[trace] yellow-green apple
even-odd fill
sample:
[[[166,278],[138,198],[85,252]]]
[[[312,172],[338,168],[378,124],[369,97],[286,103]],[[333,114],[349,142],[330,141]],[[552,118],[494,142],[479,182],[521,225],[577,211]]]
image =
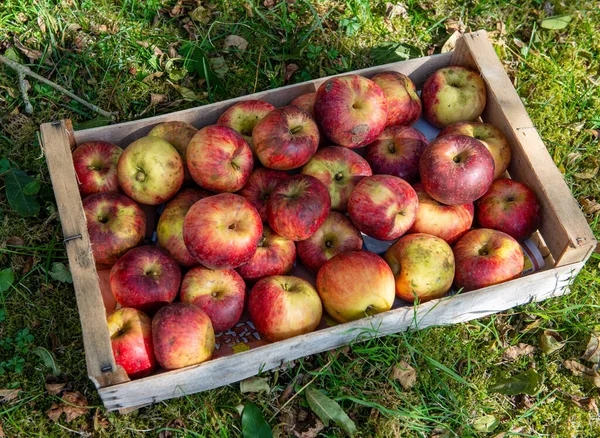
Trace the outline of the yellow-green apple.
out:
[[[252,134],[255,151],[261,163],[266,167],[277,170],[291,170],[302,166],[307,163],[317,150],[320,138],[319,130],[315,122],[308,112],[295,106],[286,106],[272,111],[257,123]]]
[[[458,205],[471,203],[485,194],[493,182],[494,174],[494,161],[491,154],[483,144],[472,137],[460,135],[447,135],[436,139],[424,150],[419,163],[419,171],[424,190],[434,199],[446,205]]]
[[[221,125],[210,125],[199,130],[189,143],[187,151],[187,162],[190,173],[195,182],[204,189],[217,192],[234,192],[240,190],[246,183],[254,165],[251,149],[248,144],[238,132],[229,127]]]
[[[317,290],[327,313],[337,321],[343,323],[390,310],[393,304],[395,296],[394,276],[390,268],[382,258],[372,252],[360,250],[343,252],[325,262],[319,270],[317,276]]]
[[[123,307],[132,307],[150,313],[154,312],[166,304],[173,302],[178,293],[181,281],[181,271],[179,265],[167,254],[157,247],[148,245],[134,248],[125,253],[112,267],[110,275],[110,285],[116,300]]]
[[[104,264],[112,264],[128,250],[136,246],[143,240],[146,230],[146,217],[139,205],[127,197],[118,193],[104,192],[86,197],[82,202],[87,224],[88,233],[95,261]]]
[[[509,165],[511,160],[511,148],[505,136],[501,130],[495,126],[491,124],[476,122],[458,122],[443,129],[438,136],[454,134],[461,135],[465,135],[478,139],[490,152],[494,160],[495,168],[494,179],[496,180],[502,177]]]
[[[396,295],[404,301],[413,302],[416,298],[421,303],[441,297],[447,293],[453,283],[455,268],[454,256],[451,248],[443,239],[429,234],[418,233],[404,236],[396,242],[386,251],[384,258],[390,267],[395,277],[395,285]]]
[[[227,330],[235,325],[239,320],[243,311],[246,294],[245,290],[246,286],[243,280],[235,270],[213,270],[200,266],[196,266],[186,273],[181,284],[180,298],[182,302],[192,304],[200,308],[210,317],[214,331],[218,333]]]
[[[202,198],[190,208],[184,219],[183,236],[187,249],[198,262],[206,267],[213,269],[232,269],[247,263],[253,256],[262,237],[263,227],[258,211],[243,197],[235,194],[225,193]]]
[[[215,335],[210,318],[203,310],[193,304],[177,302],[165,306],[158,311],[152,321],[152,333],[155,356],[159,365],[166,370],[177,369],[201,363],[211,358],[215,345]]]
[[[111,143],[102,141],[91,141],[83,144],[77,147],[72,155],[73,163],[77,177],[80,192],[82,197],[103,192],[118,192],[119,188],[117,173],[117,166],[118,160],[123,151],[121,148]]]
[[[149,137],[157,137],[167,141],[176,148],[182,158],[184,170],[184,183],[188,183],[192,181],[186,162],[186,153],[189,142],[198,130],[190,124],[182,121],[169,121],[155,126],[148,134]]]
[[[275,233],[268,225],[264,224],[262,237],[259,243],[255,253],[249,262],[236,269],[243,279],[250,281],[254,281],[266,276],[287,274],[293,266],[296,259],[296,247],[294,241]]]
[[[539,202],[534,192],[525,184],[509,179],[499,179],[494,182],[486,194],[477,201],[477,222],[481,227],[495,229],[503,232],[518,240],[524,240],[530,237],[539,227],[541,219]]]
[[[292,276],[275,275],[263,278],[257,282],[251,290],[248,305],[250,317],[260,335],[269,342],[273,342],[308,333],[314,331],[320,322],[322,315],[322,306],[320,298],[313,286],[306,280]]]
[[[386,128],[374,142],[367,146],[365,157],[371,168],[375,174],[385,174],[399,177],[412,184],[419,178],[418,172],[419,160],[424,150],[428,144],[427,138],[419,131],[413,128],[406,126],[394,125]]]
[[[119,309],[108,315],[107,321],[113,353],[116,364],[122,367],[130,378],[133,379],[144,377],[150,374],[156,368],[156,361],[154,357],[152,338],[152,323],[150,318],[146,314],[139,310],[125,307]]]
[[[172,198],[180,188],[183,182],[184,174],[183,162],[175,147],[163,139],[156,137],[143,137],[133,142],[124,150],[119,159],[117,170],[119,184],[124,193],[134,200],[143,204],[158,205]]]
[[[245,100],[235,104],[222,113],[217,122],[217,124],[228,126],[240,133],[250,146],[254,150],[252,136],[254,128],[259,121],[275,108],[272,104],[261,100]]]
[[[436,127],[441,128],[457,122],[477,120],[484,110],[486,103],[486,88],[483,80],[478,73],[461,66],[450,66],[438,70],[427,78],[422,89],[421,96],[425,118]]]
[[[393,71],[387,71],[375,75],[370,79],[374,82],[383,90],[388,104],[388,111],[387,126],[396,125],[411,126],[419,119],[422,109],[422,105],[415,86],[413,82],[405,75],[401,73]]]
[[[462,288],[466,291],[477,289],[511,280],[521,275],[524,264],[524,258],[522,248],[516,240],[507,234],[500,231],[484,228],[479,228],[466,233],[453,247],[456,269],[454,284],[458,288]]]
[[[278,171],[261,167],[257,167],[251,174],[246,184],[238,193],[249,201],[258,211],[263,222],[267,222],[267,202],[269,197],[273,192],[279,183],[288,179],[289,175],[282,171]]]
[[[349,197],[348,210],[350,218],[356,227],[365,234],[379,240],[393,240],[401,236],[411,227],[415,220],[418,207],[418,200],[416,192],[407,182],[400,178],[389,175],[374,175],[361,180]]]
[[[157,235],[158,245],[166,251],[181,265],[185,267],[191,267],[198,264],[195,258],[190,254],[185,245],[183,238],[183,225],[185,216],[193,204],[201,199],[211,195],[210,193],[200,189],[189,188],[181,191],[167,204],[159,219],[156,231]]]
[[[321,129],[327,138],[337,145],[352,148],[357,148],[370,143],[378,137],[386,126],[388,113],[388,104],[383,90],[374,82],[369,79],[356,75],[347,75],[330,78],[322,84],[317,91],[314,107],[315,117]]]
[[[309,93],[303,94],[295,98],[290,104],[291,105],[298,107],[308,112],[313,118],[315,117],[314,110],[314,105],[316,97],[316,92]]]
[[[331,211],[325,221],[313,235],[306,240],[297,242],[297,249],[299,258],[307,268],[316,273],[325,262],[341,252],[361,249],[363,245],[363,241],[360,233],[346,216],[339,212]]]
[[[272,229],[278,234],[294,241],[307,240],[321,225],[325,220],[331,206],[329,194],[324,184],[314,177],[300,174],[292,176],[287,180],[280,183],[269,198],[267,204],[267,212],[268,222]]]
[[[312,176],[320,180],[326,187],[329,193],[331,201],[331,208],[340,211],[346,211],[349,196],[356,185],[363,177],[373,175],[368,162],[362,157],[355,152],[347,148],[336,146],[328,146],[330,147],[321,148],[302,169],[303,174]]]

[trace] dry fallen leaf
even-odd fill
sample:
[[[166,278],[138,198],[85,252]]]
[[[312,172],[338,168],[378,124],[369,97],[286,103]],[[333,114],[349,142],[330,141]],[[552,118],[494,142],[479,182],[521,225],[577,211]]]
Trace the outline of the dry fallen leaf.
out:
[[[86,414],[88,412],[87,399],[80,393],[75,391],[73,392],[65,392],[62,397],[62,401],[59,403],[53,403],[51,407],[46,412],[47,416],[54,422],[57,422],[63,413],[65,414],[67,424],[68,423],[81,416]]]
[[[496,23],[496,28],[500,36],[502,36],[506,35],[506,27],[504,22],[502,21],[500,21]]]
[[[600,413],[594,397],[584,397],[568,394],[564,394],[569,397],[572,402],[579,407],[587,411],[594,411],[597,415]]]
[[[445,26],[446,30],[460,31],[458,32],[463,33],[464,33],[466,29],[466,27],[464,23],[463,23],[461,19],[457,20],[450,19],[445,22]]]
[[[40,15],[39,17],[38,15],[37,22],[38,26],[40,29],[41,33],[46,33],[47,28],[43,17]]]
[[[564,347],[564,341],[561,335],[553,331],[545,330],[540,337],[540,347],[543,353],[547,355],[559,350]]]
[[[263,5],[269,9],[275,6],[275,0],[264,0],[264,1]]]
[[[522,343],[517,344],[519,345],[511,346],[505,350],[502,356],[502,361],[513,361],[522,356],[534,354],[532,353],[537,349],[533,346],[528,344]]]
[[[102,414],[99,408],[97,408],[94,415],[93,424],[94,430],[95,432],[99,432],[107,428],[110,424],[110,423],[107,418],[103,415]]]
[[[285,68],[285,80],[286,82],[290,80],[294,73],[299,69],[298,65],[291,63],[292,64],[287,64]]]
[[[172,429],[178,430],[185,430],[186,428],[185,424],[181,419],[177,418],[168,422],[165,427],[166,429],[170,429],[172,430],[164,430],[159,433],[158,438],[172,438],[174,435]]]
[[[585,353],[580,357],[584,360],[595,363],[600,363],[600,339],[596,333],[591,333],[590,338],[587,345]]]
[[[3,430],[2,425],[0,422],[0,438],[2,438],[6,437],[6,436]]]
[[[199,6],[188,14],[193,21],[205,24],[207,24],[210,20],[210,15],[211,15],[210,11],[202,6]]]
[[[299,433],[294,430],[294,435],[298,438],[316,438],[319,434],[324,428],[325,427],[321,420],[317,417],[315,417],[315,422],[314,426],[310,427],[306,430],[300,433]]]
[[[595,386],[600,387],[600,374],[592,368],[589,368],[573,360],[565,360],[563,363],[564,366],[572,372],[574,376],[578,377],[582,377],[587,380],[591,381]]]
[[[11,236],[6,239],[6,245],[13,246],[24,246],[24,241],[21,237],[15,236]]]
[[[589,130],[590,136],[591,134],[593,138],[597,140],[600,139],[600,129],[593,129]]]
[[[160,72],[156,72],[152,73],[144,78],[141,82],[148,83],[155,79],[155,78],[159,78],[163,76],[164,72],[158,71]]]
[[[244,7],[249,18],[253,18],[254,16],[253,9],[253,5],[247,1],[245,1],[242,6]]]
[[[18,389],[0,389],[0,403],[3,403],[12,401],[18,398],[18,396],[21,391],[21,389],[16,388]]]
[[[225,38],[223,45],[224,49],[228,49],[230,47],[234,47],[240,50],[240,51],[244,51],[248,48],[248,44],[247,40],[239,36],[235,35],[230,35]]]
[[[581,172],[577,172],[573,173],[573,176],[579,179],[587,180],[594,178],[597,174],[599,170],[600,166],[596,158],[592,156],[589,156],[586,161],[588,161],[587,166],[586,164]]]
[[[579,200],[585,214],[590,215],[591,215],[599,211],[600,211],[600,204],[593,198],[589,199],[585,197],[581,197]]]
[[[42,58],[43,54],[41,51],[37,50],[30,49],[26,47],[18,40],[16,36],[14,38],[14,44],[16,48],[28,57],[31,62],[38,60]]]
[[[176,17],[181,15],[185,13],[185,7],[183,4],[183,0],[178,0],[175,6],[170,10],[169,15],[172,17]]]
[[[441,53],[445,53],[450,52],[454,50],[457,42],[461,36],[461,34],[457,29],[448,39],[444,44],[441,49]]]
[[[179,58],[179,54],[177,50],[177,47],[179,43],[176,42],[174,43],[169,44],[168,49],[168,56],[173,59],[175,58]]]
[[[392,19],[395,17],[399,17],[407,19],[409,18],[408,12],[405,6],[400,3],[394,4],[388,1],[386,4],[385,19]]]
[[[67,383],[46,383],[45,386],[46,389],[50,395],[57,395],[62,391],[66,384]]]
[[[413,387],[416,382],[417,377],[415,369],[405,361],[401,361],[392,368],[391,378],[394,380],[398,380],[403,388],[407,390]]]

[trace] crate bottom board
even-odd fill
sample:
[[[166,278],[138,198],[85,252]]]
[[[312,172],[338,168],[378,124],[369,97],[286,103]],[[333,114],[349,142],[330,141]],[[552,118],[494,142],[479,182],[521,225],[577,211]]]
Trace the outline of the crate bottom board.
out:
[[[327,328],[305,335],[266,345],[233,355],[214,359],[198,365],[178,370],[159,373],[145,378],[98,389],[101,398],[108,411],[121,410],[149,405],[160,401],[192,394],[228,385],[273,369],[293,360],[330,350],[359,341],[409,330],[418,330],[433,326],[450,325],[484,317],[519,305],[541,301],[568,293],[571,282],[583,266],[584,262],[539,272],[505,283],[474,291],[432,301],[416,307],[403,307],[356,321]]]

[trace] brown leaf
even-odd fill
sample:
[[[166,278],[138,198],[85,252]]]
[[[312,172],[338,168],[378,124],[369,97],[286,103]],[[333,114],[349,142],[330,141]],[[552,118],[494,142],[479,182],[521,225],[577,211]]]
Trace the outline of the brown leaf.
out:
[[[454,50],[457,42],[461,36],[461,34],[457,29],[448,39],[444,44],[441,49],[441,53],[446,53]]]
[[[596,333],[591,333],[590,338],[587,345],[585,353],[580,357],[584,360],[595,363],[600,363],[600,340]]]
[[[567,166],[572,165],[580,159],[582,155],[578,152],[573,152],[566,155],[566,164]]]
[[[186,8],[183,4],[183,0],[178,0],[175,6],[171,9],[169,13],[171,17],[176,17],[182,15],[186,12]]]
[[[450,19],[445,22],[445,26],[448,31],[452,30],[453,31],[457,31],[461,33],[465,33],[466,27],[462,21],[463,20],[454,20]]]
[[[506,27],[504,22],[502,21],[500,21],[496,23],[496,28],[500,36],[502,36],[506,35]]]
[[[72,392],[65,392],[62,397],[62,401],[59,403],[53,403],[51,407],[46,412],[47,416],[56,423],[64,412],[66,421],[68,423],[81,416],[87,414],[89,408],[87,406],[88,403],[86,398],[79,392],[74,391]]]
[[[183,430],[187,429],[184,423],[181,419],[177,418],[170,421],[166,424],[165,429],[170,429]],[[158,438],[171,438],[174,436],[172,430],[163,430],[159,433]]]
[[[514,404],[517,410],[525,410],[531,408],[534,404],[534,398],[526,394],[519,394],[515,396],[514,395],[513,400]]]
[[[210,20],[210,15],[211,15],[210,11],[202,6],[199,6],[188,14],[193,21],[205,24],[207,24]]]
[[[6,239],[6,244],[10,246],[24,246],[24,241],[21,237],[15,236],[11,236]]]
[[[133,67],[128,70],[130,74],[134,76],[137,75],[137,71],[138,72],[136,68],[134,67]]]
[[[153,106],[159,105],[159,104],[168,100],[168,96],[165,94],[151,94],[150,97],[150,105]]]
[[[587,380],[591,381],[595,386],[600,387],[600,374],[592,368],[589,368],[573,360],[565,360],[563,363],[564,366],[571,371],[574,376],[578,377],[582,377]]]
[[[169,58],[179,58],[179,54],[177,50],[178,43],[176,42],[174,43],[169,44],[168,49],[168,54]]]
[[[269,9],[275,6],[276,3],[275,0],[264,0],[263,6],[264,5],[266,8],[270,8]]]
[[[193,21],[191,20],[189,21],[183,25],[183,27],[186,31],[187,32],[189,37],[193,40],[197,39],[197,35],[196,28]]]
[[[46,33],[47,28],[43,17],[40,15],[39,17],[38,15],[37,22],[38,26],[40,29],[41,33]]]
[[[28,57],[31,62],[38,60],[42,58],[43,54],[41,51],[37,50],[30,49],[26,47],[18,40],[16,36],[14,38],[14,44],[16,48]]]
[[[385,19],[392,19],[395,17],[399,17],[407,19],[409,18],[408,12],[405,6],[400,3],[394,4],[388,1],[386,4]]]
[[[599,410],[595,398],[591,397],[583,397],[569,394],[565,394],[572,400],[574,404],[583,409],[587,411],[594,411],[598,416]]]
[[[512,346],[508,348],[503,352],[502,359],[504,361],[513,361],[522,356],[527,355],[531,355],[537,349],[533,346],[528,344],[522,343],[517,344],[519,345]]]
[[[249,18],[253,18],[254,16],[253,9],[253,5],[247,1],[245,2],[244,2],[242,6],[244,7]]]
[[[403,388],[406,390],[408,390],[414,386],[417,378],[415,369],[405,361],[401,361],[392,368],[391,378],[394,380],[398,380]]]
[[[596,140],[600,139],[600,130],[598,129],[590,129],[589,132],[592,137]]]
[[[45,386],[46,389],[50,395],[57,395],[62,391],[66,384],[67,383],[46,383]]]
[[[292,64],[287,64],[285,70],[285,80],[286,82],[290,80],[294,73],[299,69],[298,65],[291,63]]]
[[[2,425],[0,422],[0,438],[2,438],[6,437],[6,436],[3,430]]]
[[[298,438],[316,438],[319,434],[324,428],[325,427],[321,420],[319,418],[315,417],[315,425],[300,433],[299,433],[294,430],[294,435]]]
[[[94,413],[93,423],[94,431],[96,432],[100,432],[105,429],[110,425],[110,423],[107,418],[103,415],[102,414],[99,408],[96,408],[95,415]]]
[[[18,389],[0,389],[0,403],[3,403],[10,402],[18,398],[18,396],[21,391],[21,389],[16,388]]]
[[[239,36],[235,35],[230,35],[225,38],[223,45],[224,49],[228,49],[230,47],[235,47],[241,51],[245,51],[247,49],[248,45],[248,44],[247,40]]]
[[[152,73],[144,78],[141,82],[148,83],[155,79],[155,78],[159,78],[163,76],[164,74],[164,72],[158,71],[160,72],[156,72]]]
[[[579,179],[587,180],[594,178],[597,174],[599,170],[600,166],[596,158],[590,155],[586,161],[588,161],[587,166],[584,166],[584,169],[580,172],[573,173],[573,176]]]
[[[518,38],[514,38],[513,41],[516,46],[520,49],[524,47],[525,47],[525,43],[519,39]]]

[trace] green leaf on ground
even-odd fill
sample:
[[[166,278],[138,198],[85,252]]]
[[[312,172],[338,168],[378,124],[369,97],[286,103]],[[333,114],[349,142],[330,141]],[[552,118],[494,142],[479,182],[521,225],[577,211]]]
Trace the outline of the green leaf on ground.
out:
[[[3,174],[9,170],[11,165],[10,166],[10,162],[7,158],[3,158],[1,159],[0,160],[0,174]]]
[[[23,193],[26,195],[31,196],[36,195],[39,191],[41,187],[41,184],[39,180],[35,179],[23,187]]]
[[[264,377],[254,377],[247,379],[240,382],[240,393],[254,393],[263,391],[268,392],[270,391],[269,383],[268,382],[268,378]]]
[[[551,331],[545,330],[540,338],[540,347],[543,353],[547,355],[559,350],[564,347],[563,339],[558,333]]]
[[[272,438],[273,434],[260,409],[253,403],[247,403],[244,407],[242,414],[242,432],[244,438]]]
[[[72,283],[72,275],[68,268],[62,263],[56,262],[52,264],[52,269],[48,273],[53,279],[63,283]]]
[[[491,432],[499,425],[499,421],[492,415],[488,415],[481,417],[473,422],[473,428],[479,432]]]
[[[375,47],[371,48],[370,54],[372,59],[378,64],[402,61],[417,57],[423,56],[422,50],[412,45],[394,42],[387,42]]]
[[[42,347],[36,347],[33,351],[36,355],[40,357],[43,362],[45,366],[51,369],[53,374],[56,376],[60,375],[60,370],[56,363],[55,359],[51,352],[46,349]]]
[[[311,409],[321,420],[327,427],[332,420],[334,422],[345,431],[348,435],[352,436],[358,431],[354,423],[348,416],[337,402],[327,396],[317,389],[310,387],[305,390],[307,403]]]
[[[533,395],[538,392],[543,379],[535,370],[529,369],[527,372],[515,375],[508,378],[498,378],[495,383],[488,387],[488,392],[493,393],[498,393],[506,395],[511,395],[526,394]]]
[[[88,129],[105,126],[111,123],[112,118],[100,115],[95,118],[81,123],[74,124],[74,129],[79,130]]]
[[[28,217],[37,215],[40,209],[40,205],[36,199],[30,195],[26,194],[24,190],[34,179],[21,170],[17,169],[10,169],[5,173],[4,177],[6,196],[10,207],[22,217]]]
[[[3,292],[9,289],[10,287],[14,282],[14,274],[12,270],[13,269],[8,268],[1,271],[0,272],[0,292]]]
[[[543,20],[540,26],[545,29],[558,30],[566,28],[572,19],[571,15],[560,15],[556,16],[549,17]]]

